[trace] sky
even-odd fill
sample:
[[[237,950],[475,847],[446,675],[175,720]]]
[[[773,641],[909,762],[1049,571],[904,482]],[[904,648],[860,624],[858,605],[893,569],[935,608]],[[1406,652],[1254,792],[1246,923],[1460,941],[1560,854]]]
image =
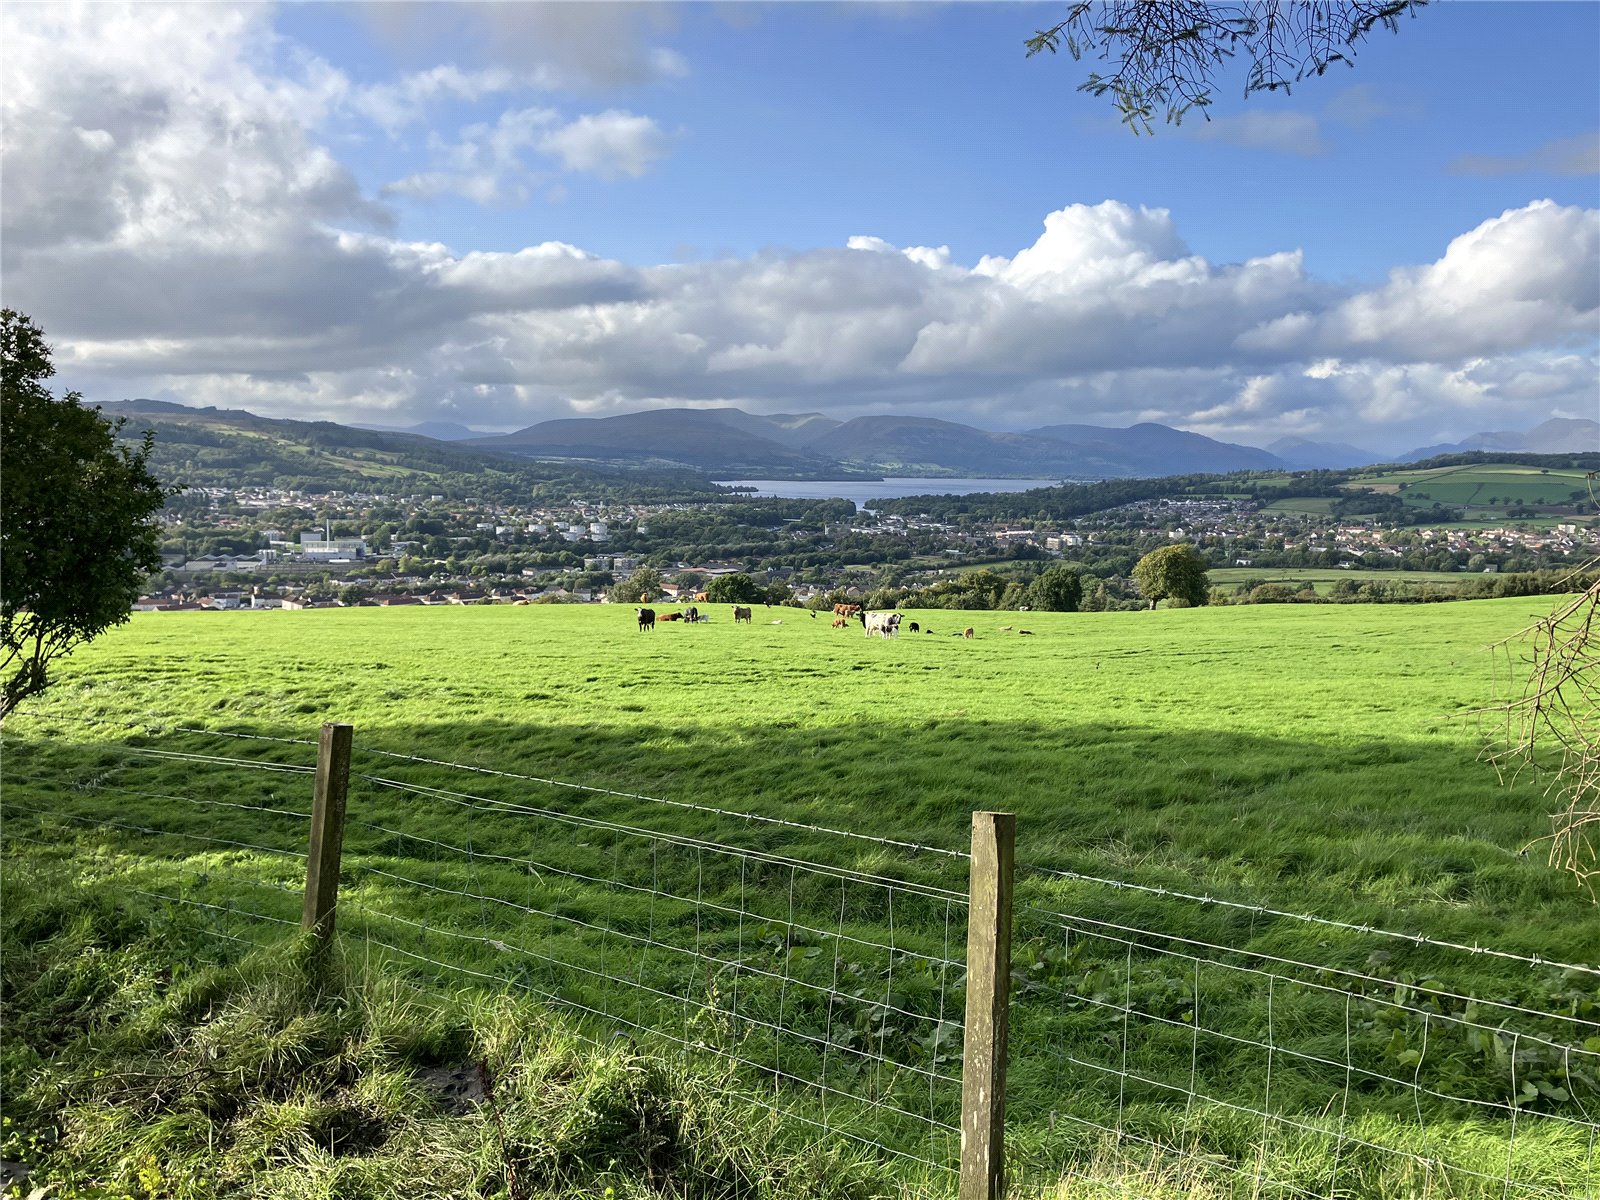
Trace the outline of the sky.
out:
[[[1120,426],[1151,420],[1254,446],[1296,436],[1389,453],[1564,416],[1600,418],[1600,4],[1444,0],[1359,44],[1352,62],[1282,93],[1245,95],[1237,66],[1219,77],[1210,117],[1131,134],[1108,102],[1077,90],[1095,64],[1024,52],[1024,38],[1064,16],[1067,4],[903,3],[93,4],[12,2],[0,10],[0,303],[30,315],[53,344],[59,384],[94,402],[142,396],[292,418],[401,426],[438,419],[504,431],[551,418],[732,405],[757,413],[907,414],[1009,431],[1067,422]]]

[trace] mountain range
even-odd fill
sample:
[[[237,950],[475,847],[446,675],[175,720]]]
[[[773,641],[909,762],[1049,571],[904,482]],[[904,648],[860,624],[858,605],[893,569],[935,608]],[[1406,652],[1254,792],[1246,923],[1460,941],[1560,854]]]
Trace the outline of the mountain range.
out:
[[[1100,479],[1266,470],[1360,467],[1381,462],[1406,462],[1463,451],[1562,453],[1600,451],[1600,422],[1557,418],[1523,433],[1490,432],[1388,458],[1352,445],[1285,437],[1265,449],[1228,443],[1147,421],[1124,429],[1080,424],[1049,425],[1014,433],[992,432],[945,420],[907,416],[866,416],[844,421],[817,413],[756,415],[736,408],[660,409],[610,417],[549,419],[510,434],[486,434],[455,423],[433,422],[402,429],[279,421],[243,412],[188,408],[170,402],[139,400],[102,405],[114,414],[139,412],[145,417],[256,430],[279,429],[293,442],[320,429],[319,444],[344,427],[337,441],[364,452],[413,454],[433,446],[429,467],[443,466],[446,453],[454,470],[478,454],[561,461],[580,471],[596,465],[692,469],[720,479],[775,477],[833,479],[887,475]]]
[[[1478,450],[1541,453],[1600,451],[1600,422],[1554,418],[1525,433],[1482,433],[1458,443],[1420,448],[1400,457],[1386,456],[1347,444],[1283,438],[1266,449],[1234,444],[1149,422],[1122,428],[1075,424],[1045,426],[1017,433],[997,433],[930,417],[870,416],[843,421],[818,414],[755,415],[736,408],[711,409],[665,409],[601,418],[567,418],[542,422],[510,434],[469,439],[461,444],[531,456],[634,461],[691,466],[724,478],[798,475],[827,479],[829,471],[899,475],[1107,478],[1283,469],[1346,468],[1385,462],[1411,462],[1441,454]]]

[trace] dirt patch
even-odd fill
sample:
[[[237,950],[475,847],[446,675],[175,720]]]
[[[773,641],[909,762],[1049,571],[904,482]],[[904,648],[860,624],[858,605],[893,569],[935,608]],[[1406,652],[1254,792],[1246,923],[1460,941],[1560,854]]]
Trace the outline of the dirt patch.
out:
[[[427,1090],[436,1096],[441,1107],[448,1113],[460,1115],[470,1112],[483,1104],[486,1098],[482,1078],[475,1063],[461,1066],[425,1068],[416,1072],[414,1078]]]

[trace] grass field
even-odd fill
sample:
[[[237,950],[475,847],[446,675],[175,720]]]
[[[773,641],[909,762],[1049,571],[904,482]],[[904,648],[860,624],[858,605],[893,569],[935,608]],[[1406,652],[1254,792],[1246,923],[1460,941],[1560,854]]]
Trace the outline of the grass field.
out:
[[[1526,505],[1572,507],[1574,493],[1586,493],[1588,485],[1582,470],[1543,469],[1505,464],[1475,464],[1413,471],[1397,471],[1361,479],[1347,486],[1397,491],[1406,502],[1420,506],[1439,504],[1464,507],[1501,508]]]
[[[1318,592],[1325,593],[1339,580],[1352,580],[1358,583],[1369,582],[1457,585],[1477,578],[1477,574],[1466,572],[1405,571],[1329,568],[1276,568],[1230,567],[1209,569],[1207,574],[1212,585],[1227,588],[1249,581],[1312,585]]]
[[[719,606],[712,624],[636,633],[630,609],[580,606],[141,615],[68,660],[53,691],[5,728],[8,881],[69,869],[81,887],[177,888],[180,869],[206,877],[185,894],[214,903],[234,889],[279,884],[283,920],[297,916],[297,862],[236,847],[199,854],[140,837],[139,826],[171,826],[179,797],[224,797],[251,788],[250,805],[303,809],[304,775],[238,783],[225,767],[192,757],[129,761],[129,740],[192,756],[236,754],[239,735],[309,739],[323,720],[353,723],[358,747],[603,788],[583,794],[419,764],[412,775],[437,790],[410,800],[363,789],[350,802],[368,823],[346,846],[364,864],[351,897],[444,928],[459,902],[497,874],[514,894],[551,888],[540,904],[658,931],[668,922],[741,961],[834,964],[828,997],[840,992],[838,957],[805,958],[791,933],[702,923],[701,898],[742,899],[757,875],[708,875],[702,856],[622,862],[619,838],[570,832],[530,852],[525,821],[427,806],[450,787],[550,807],[570,816],[743,845],[931,887],[944,868],[869,842],[847,844],[802,826],[825,826],[958,851],[975,808],[1017,812],[1019,862],[1572,963],[1600,962],[1600,927],[1592,901],[1542,859],[1551,802],[1534,786],[1502,787],[1479,758],[1484,733],[1473,713],[1497,695],[1496,658],[1487,648],[1550,610],[1542,600],[1510,600],[1431,606],[1278,606],[1101,614],[907,613],[931,632],[873,641],[797,610],[758,608],[753,626],[734,626]],[[1084,1088],[1101,1068],[1047,1048],[1117,1044],[1099,995],[1140,995],[1146,1010],[1174,1014],[1129,1060],[1124,1017],[1123,1068],[1183,1066],[1244,1112],[1306,1114],[1272,1140],[1277,1176],[1319,1190],[1320,1153],[1306,1129],[1326,1117],[1327,1079],[1240,1048],[1203,1062],[1186,994],[1207,987],[1207,1020],[1262,1044],[1311,1045],[1341,1018],[1303,982],[1236,981],[1196,959],[1171,969],[1156,948],[1079,961],[1083,937],[1052,948],[1047,909],[1340,968],[1451,974],[1452,990],[1538,1006],[1600,1003],[1591,986],[1508,962],[1375,948],[1358,935],[1034,874],[1018,888],[1037,914],[1018,933],[1020,985],[1015,1057],[1017,1142],[1044,1163],[1087,1153],[1068,1121],[1194,1142],[1218,1161],[1247,1159],[1263,1122],[1211,1108],[1199,1127],[1160,1090],[1122,1084],[1111,1109]],[[1490,1176],[1410,1180],[1375,1162],[1354,1196],[1497,1195],[1510,1150],[1491,1121],[1429,1124],[1426,1136]],[[1379,1018],[1359,1035],[1384,1077],[1423,1071],[1435,1093],[1495,1095],[1498,1068],[1409,1046],[1419,1030]],[[1514,1155],[1519,1176],[1558,1196],[1594,1185],[1592,1149],[1525,1125]],[[939,906],[916,895],[841,909],[835,931],[865,938],[888,918],[890,944],[940,956],[914,924]],[[694,908],[586,894],[512,864],[528,854],[601,879],[658,883],[672,872]],[[941,993],[891,954],[888,981],[863,974],[862,990],[892,987],[904,1029],[878,1011],[861,1032],[881,1043],[903,1038]],[[527,924],[467,904],[478,942],[458,946],[463,964],[500,978],[493,949]],[[1389,1120],[1416,1122],[1430,1099],[1415,1090],[1388,1097],[1371,1094],[1367,1141]],[[566,930],[541,946],[575,964],[603,965],[618,943]],[[476,848],[465,867],[400,845],[407,838]],[[797,1016],[748,981],[744,1011]],[[293,823],[256,812],[260,837],[293,845]],[[381,871],[428,878],[435,891],[413,902]],[[795,826],[744,825],[688,804],[781,818]],[[1183,1195],[1250,1195],[1248,1182],[1191,1189]],[[628,965],[646,983],[669,967],[648,958]],[[306,747],[284,743],[270,753],[303,763]],[[189,826],[214,837],[239,816]],[[1435,1037],[1459,1015],[1440,1010]],[[1075,1003],[1052,1004],[1069,980]]]

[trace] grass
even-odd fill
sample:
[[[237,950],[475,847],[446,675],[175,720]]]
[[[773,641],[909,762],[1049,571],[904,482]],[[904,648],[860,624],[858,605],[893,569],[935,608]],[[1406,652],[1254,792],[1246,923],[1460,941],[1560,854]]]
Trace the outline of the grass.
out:
[[[1358,582],[1460,584],[1478,578],[1477,573],[1457,572],[1323,568],[1228,567],[1208,569],[1208,578],[1214,586],[1233,587],[1248,581],[1311,585],[1317,592],[1326,593],[1339,580],[1351,580]]]
[[[1376,476],[1362,477],[1346,486],[1354,488],[1373,487],[1398,491],[1407,503],[1419,506],[1435,504],[1496,509],[1528,505],[1573,508],[1573,493],[1586,493],[1587,485],[1584,471],[1556,469],[1544,470],[1537,468],[1504,464],[1477,464],[1412,471],[1398,471]]]
[[[873,642],[795,610],[757,608],[757,622],[635,631],[629,609],[555,607],[141,615],[70,659],[52,693],[6,727],[7,860],[118,897],[174,928],[201,929],[207,954],[242,964],[233,936],[272,946],[282,935],[227,908],[295,921],[303,860],[307,777],[145,751],[309,763],[310,747],[230,737],[308,738],[325,719],[354,723],[358,750],[341,929],[377,979],[454,992],[481,972],[490,992],[537,996],[586,971],[576,1002],[691,1046],[709,1046],[905,1108],[917,1120],[868,1109],[873,1132],[900,1146],[952,1112],[950,1088],[862,1061],[952,1069],[945,1024],[959,1008],[959,980],[928,964],[951,959],[949,904],[918,888],[964,887],[958,862],[796,827],[828,826],[959,850],[974,808],[1016,811],[1021,862],[1581,963],[1600,961],[1594,906],[1540,856],[1550,806],[1535,786],[1501,787],[1478,757],[1483,733],[1472,713],[1496,694],[1495,659],[1485,648],[1548,610],[1536,599],[1436,606],[1278,607],[1111,614],[907,613],[932,632]],[[1223,1034],[1424,1080],[1443,1095],[1496,1098],[1507,1084],[1490,1048],[1469,1045],[1459,1009],[1416,1021],[1381,989],[1330,1004],[1314,973],[1274,985],[1234,955],[1185,957],[1164,941],[1125,952],[1099,921],[1393,978],[1440,978],[1459,993],[1587,1014],[1600,999],[1557,973],[1028,872],[1021,878],[1012,1128],[1030,1186],[1052,1190],[1063,1166],[1117,1187],[1099,1125],[1197,1150],[1160,1177],[1170,1195],[1249,1195],[1249,1181],[1219,1166],[1261,1153],[1262,1120],[1179,1103],[1156,1087],[1105,1087],[1104,1068],[1122,1066],[1272,1115],[1274,1174],[1322,1194],[1328,1131],[1312,1132],[1331,1095],[1324,1073],[1227,1046]],[[1499,1183],[1506,1163],[1503,1134],[1400,1087],[1362,1095],[1375,1142],[1424,1138]],[[1548,1183],[1596,1165],[1529,1119],[1518,1136],[1518,1173]],[[1479,1195],[1470,1173],[1412,1185],[1393,1161],[1375,1156],[1356,1195]],[[370,756],[375,749],[604,788],[595,793]],[[1115,1005],[1128,997],[1159,1018],[1135,1044],[1119,1039]],[[15,1039],[8,1021],[8,1085],[54,1043]],[[891,884],[798,872],[757,853],[833,864]],[[775,1046],[763,1022],[816,1035],[817,1045]],[[521,807],[516,813],[464,807],[431,788]],[[781,818],[794,826],[733,821],[704,806]],[[697,837],[747,849],[732,858],[699,848]],[[1521,1078],[1560,1067],[1525,1060]],[[7,933],[16,929],[8,870]]]

